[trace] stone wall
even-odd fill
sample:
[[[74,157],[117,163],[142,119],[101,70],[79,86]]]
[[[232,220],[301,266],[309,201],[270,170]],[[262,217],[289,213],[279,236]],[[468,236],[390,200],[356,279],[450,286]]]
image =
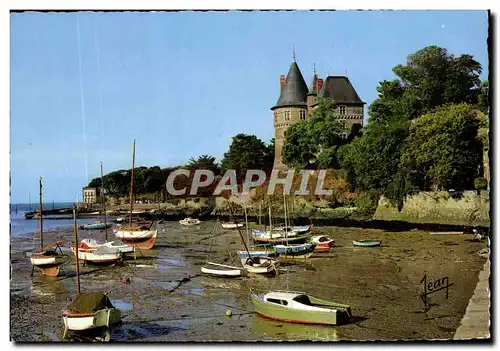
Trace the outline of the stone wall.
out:
[[[429,223],[490,226],[489,212],[490,208],[489,192],[483,191],[480,196],[474,191],[466,191],[460,199],[454,199],[446,192],[423,192],[408,198],[405,203],[402,211],[398,212],[396,208],[391,207],[385,199],[381,198],[373,219],[382,220],[399,220],[416,223]]]

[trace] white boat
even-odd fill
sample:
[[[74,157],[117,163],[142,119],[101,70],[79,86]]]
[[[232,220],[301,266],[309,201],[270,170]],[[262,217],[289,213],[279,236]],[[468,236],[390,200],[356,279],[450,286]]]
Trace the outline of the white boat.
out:
[[[220,264],[212,262],[207,262],[201,269],[202,273],[210,275],[219,277],[232,278],[241,277],[243,273],[241,268]]]
[[[275,228],[276,230],[285,231],[287,232],[289,236],[292,235],[303,234],[307,233],[311,231],[313,227],[312,225],[307,225],[303,226],[287,226],[277,227]]]
[[[63,318],[65,329],[64,335],[68,330],[75,331],[80,331],[92,329],[100,327],[108,327],[111,325],[119,322],[121,318],[121,314],[120,310],[114,307],[104,293],[100,292],[85,292],[78,295],[74,302],[69,305],[67,309],[63,313]]]
[[[98,264],[109,264],[118,262],[122,257],[122,253],[118,249],[102,246],[95,249],[78,248],[78,258],[83,261]],[[71,249],[75,255],[75,248],[74,245]]]
[[[198,225],[202,222],[198,219],[195,219],[188,217],[184,219],[179,221],[180,224],[186,226],[191,226]]]
[[[143,225],[138,225],[134,226],[123,226],[114,231],[116,238],[122,240],[125,244],[133,246],[140,249],[151,249],[155,245],[157,236],[157,230],[156,226],[152,225],[150,227]]]
[[[99,248],[104,246],[105,247],[117,249],[119,252],[124,253],[129,253],[134,252],[135,249],[134,246],[128,245],[124,243],[120,240],[116,240],[103,243],[98,243],[95,239],[87,238],[80,241],[80,248],[93,249]]]
[[[125,218],[123,217],[118,217],[117,219],[116,217],[116,222],[119,223],[123,223],[125,220]]]
[[[221,224],[224,229],[233,229],[242,228],[244,226],[243,223],[226,222]]]
[[[259,256],[254,257],[245,259],[241,259],[242,264],[245,269],[250,273],[259,274],[277,274],[278,272],[277,268],[279,265],[279,261],[275,259],[269,257]]]

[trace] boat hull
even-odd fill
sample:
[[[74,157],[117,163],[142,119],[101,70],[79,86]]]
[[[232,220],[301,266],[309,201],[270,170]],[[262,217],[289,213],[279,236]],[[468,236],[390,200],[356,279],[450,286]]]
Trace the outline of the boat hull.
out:
[[[227,229],[233,229],[242,228],[244,226],[243,223],[237,223],[239,224],[233,223],[222,223],[222,228]]]
[[[252,302],[258,314],[270,319],[278,320],[292,323],[309,324],[337,325],[342,324],[348,321],[348,314],[340,311],[335,312],[330,310],[328,311],[321,311],[313,310],[313,311],[293,309],[285,306],[264,301],[263,299],[253,293],[251,296]]]
[[[359,247],[377,247],[381,245],[381,241],[354,241],[353,239],[353,245]]]
[[[153,248],[156,242],[157,234],[157,230],[136,231],[122,230],[118,230],[114,233],[116,237],[121,240],[127,245],[133,246],[139,249],[149,249]]]
[[[280,244],[293,243],[297,243],[297,244],[306,242],[309,238],[308,234],[303,236],[299,236],[284,238],[286,237],[275,238],[257,237],[253,237],[253,241],[256,243],[267,244]]]
[[[100,327],[108,327],[111,325],[119,322],[121,318],[121,313],[119,309],[113,308],[109,308],[100,310],[92,314],[78,314],[72,313],[65,311],[63,315],[64,324],[67,329],[73,331],[80,331],[92,329]]]
[[[97,264],[110,264],[115,263],[121,260],[122,256],[121,252],[117,251],[112,253],[96,253],[96,249],[78,249],[78,258],[83,261],[92,263]],[[73,246],[72,249],[73,253],[75,254],[75,249]]]
[[[37,267],[41,270],[42,275],[55,277],[59,275],[60,270],[60,266],[66,261],[63,256],[55,255],[57,256],[46,255],[42,253],[33,254],[30,258],[32,265]]]
[[[241,277],[242,275],[241,269],[221,269],[220,267],[208,266],[204,266],[201,268],[201,272],[208,275],[212,276],[230,278],[234,278]]]

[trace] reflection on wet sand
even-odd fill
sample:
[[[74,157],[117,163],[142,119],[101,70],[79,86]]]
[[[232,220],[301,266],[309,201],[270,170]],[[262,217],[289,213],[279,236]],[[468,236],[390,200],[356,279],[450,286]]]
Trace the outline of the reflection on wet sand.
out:
[[[52,296],[64,294],[67,294],[68,292],[66,288],[62,282],[56,277],[41,276],[33,280],[31,286],[31,292],[35,295],[42,297]]]
[[[332,326],[297,324],[278,321],[268,319],[256,314],[253,320],[252,327],[252,331],[257,339],[290,340],[309,340],[332,341],[339,341],[337,327]]]

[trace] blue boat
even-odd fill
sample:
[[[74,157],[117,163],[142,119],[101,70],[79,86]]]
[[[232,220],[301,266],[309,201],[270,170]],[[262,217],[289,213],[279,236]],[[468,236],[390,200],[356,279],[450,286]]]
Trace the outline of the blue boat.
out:
[[[287,258],[307,258],[311,256],[316,245],[315,243],[307,243],[303,244],[297,244],[279,245],[275,245],[274,247],[276,251],[280,256],[280,257],[284,256]]]
[[[359,240],[357,241],[353,240],[352,242],[354,246],[363,247],[376,247],[381,245],[381,241],[377,240]]]

